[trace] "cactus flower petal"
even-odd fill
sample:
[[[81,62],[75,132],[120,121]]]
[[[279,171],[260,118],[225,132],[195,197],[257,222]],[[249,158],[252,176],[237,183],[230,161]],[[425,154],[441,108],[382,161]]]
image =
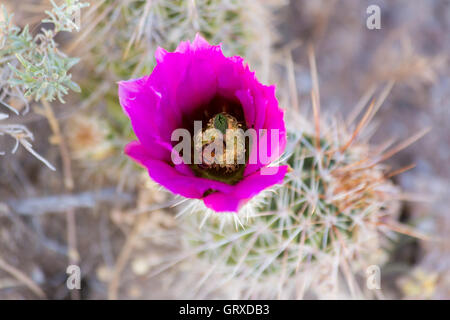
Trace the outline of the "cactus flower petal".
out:
[[[173,53],[158,47],[155,54],[157,63],[152,73],[142,78],[119,82],[119,99],[125,113],[129,117],[138,141],[130,142],[125,149],[126,154],[147,169],[151,178],[172,192],[188,198],[202,199],[207,207],[217,212],[237,212],[250,199],[263,190],[282,181],[287,171],[287,166],[276,167],[272,174],[263,173],[264,169],[284,153],[286,142],[286,131],[282,111],[275,96],[275,87],[262,85],[240,56],[224,57],[220,46],[212,46],[198,34],[192,42],[181,42]],[[171,139],[175,129],[183,128],[193,132],[193,120],[201,120],[205,124],[219,129],[224,133],[226,128],[237,129],[254,129],[258,133],[255,140],[248,147],[239,149],[247,155],[247,162],[228,166],[215,166],[203,165],[195,166],[185,161],[173,161],[174,143]],[[275,129],[277,133],[275,140],[267,139],[268,143],[262,149],[267,155],[264,160],[260,155],[259,141],[265,140],[265,135],[258,132],[262,129],[269,131]]]

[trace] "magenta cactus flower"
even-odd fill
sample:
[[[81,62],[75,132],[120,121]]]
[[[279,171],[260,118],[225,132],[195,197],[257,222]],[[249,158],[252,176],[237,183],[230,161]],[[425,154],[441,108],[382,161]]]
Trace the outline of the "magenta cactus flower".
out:
[[[180,43],[175,52],[169,52],[159,47],[155,53],[157,63],[152,73],[142,78],[119,82],[119,94],[120,102],[125,112],[129,117],[138,141],[130,142],[125,149],[125,153],[147,169],[152,179],[172,192],[188,198],[201,199],[207,207],[217,212],[236,212],[253,197],[265,189],[281,182],[287,171],[287,166],[274,166],[272,162],[280,157],[286,147],[286,131],[283,117],[285,113],[279,108],[275,93],[275,87],[262,85],[240,56],[224,57],[220,46],[212,46],[198,34],[192,44],[188,41]],[[172,135],[179,128],[190,134],[190,140],[195,146],[178,151]],[[229,138],[238,131],[246,132],[252,130],[257,134],[244,136],[244,140]],[[200,161],[196,161],[190,151],[201,153]],[[201,129],[196,131],[194,122],[201,124]],[[205,150],[212,147],[218,147],[211,152]],[[224,140],[220,140],[217,136],[223,134]]]

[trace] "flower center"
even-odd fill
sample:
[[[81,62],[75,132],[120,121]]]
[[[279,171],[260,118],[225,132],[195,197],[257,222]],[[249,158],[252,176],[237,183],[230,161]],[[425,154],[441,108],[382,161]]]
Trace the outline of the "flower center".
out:
[[[246,162],[248,159],[249,141],[246,141],[244,129],[246,130],[245,124],[232,115],[224,108],[221,110],[217,110],[213,116],[206,117],[202,130],[194,134],[193,143],[193,151],[197,156],[201,154],[201,163],[190,165],[196,175],[205,178],[220,181],[230,184],[234,184],[242,180]]]
[[[236,172],[240,166],[245,164],[245,160],[246,150],[244,133],[242,124],[238,122],[236,118],[225,112],[222,112],[217,114],[208,121],[206,127],[203,131],[197,133],[194,140],[195,152],[201,152],[202,156],[202,163],[198,166],[204,170],[211,170],[228,174]]]
[[[202,105],[183,117],[183,126],[192,133],[191,156],[190,167],[196,176],[212,180],[216,180],[232,185],[237,183],[243,179],[246,164],[248,160],[251,141],[251,137],[246,137],[245,132],[247,130],[244,113],[242,107],[239,102],[220,96],[216,96],[206,104]],[[201,121],[202,130],[195,129],[195,121]]]

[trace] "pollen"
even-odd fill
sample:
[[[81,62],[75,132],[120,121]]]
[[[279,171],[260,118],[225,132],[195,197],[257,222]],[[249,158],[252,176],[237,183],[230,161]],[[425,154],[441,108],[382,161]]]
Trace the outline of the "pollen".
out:
[[[201,167],[205,169],[212,169],[216,171],[223,170],[227,173],[232,173],[236,171],[241,164],[245,164],[245,156],[246,152],[245,141],[245,137],[243,129],[243,124],[239,122],[236,118],[225,112],[222,112],[217,114],[208,121],[206,127],[203,131],[197,133],[195,140],[196,151],[202,153],[202,163]]]

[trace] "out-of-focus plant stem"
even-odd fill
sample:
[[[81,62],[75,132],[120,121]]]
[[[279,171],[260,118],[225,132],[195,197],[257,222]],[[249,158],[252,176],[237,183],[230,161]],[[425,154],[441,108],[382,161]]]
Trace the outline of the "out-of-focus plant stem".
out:
[[[53,134],[52,142],[58,144],[59,149],[62,161],[64,186],[67,192],[72,193],[74,186],[69,150],[60,129],[59,123],[49,102],[42,100],[42,103],[45,115],[48,121]],[[68,256],[70,265],[78,265],[79,261],[79,254],[77,248],[76,225],[75,211],[74,208],[68,208],[66,212],[67,239],[68,247]],[[78,290],[72,290],[71,295],[72,299],[80,299]]]

